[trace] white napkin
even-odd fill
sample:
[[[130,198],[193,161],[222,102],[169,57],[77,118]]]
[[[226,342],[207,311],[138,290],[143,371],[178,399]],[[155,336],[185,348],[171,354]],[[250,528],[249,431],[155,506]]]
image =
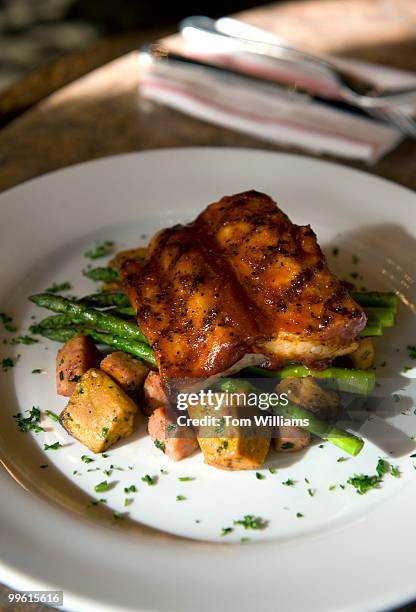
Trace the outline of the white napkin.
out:
[[[321,94],[329,90],[336,96],[337,84],[325,72],[306,70],[301,66],[236,50],[232,45],[210,47],[203,34],[186,39],[177,36],[163,41],[163,45],[186,56],[207,61],[226,67],[234,67],[248,75],[266,77],[271,83],[263,83],[201,67],[174,62],[159,61],[145,51],[140,54],[141,70],[141,92],[143,96],[204,120],[282,145],[292,145],[317,153],[325,153],[341,157],[360,160],[372,164],[397,145],[404,138],[398,130],[385,124],[334,108],[297,93],[289,93],[272,82],[305,84],[312,93]],[[370,79],[377,85],[399,87],[416,83],[416,75],[407,72],[357,61],[330,57],[332,61]],[[281,42],[275,35],[224,17],[217,22],[219,28],[226,32],[268,42]]]

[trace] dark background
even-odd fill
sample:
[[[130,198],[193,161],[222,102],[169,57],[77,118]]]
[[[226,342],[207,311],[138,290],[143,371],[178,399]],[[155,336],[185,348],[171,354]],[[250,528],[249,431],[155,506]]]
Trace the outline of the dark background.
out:
[[[258,0],[202,0],[198,1],[180,0],[164,2],[155,0],[0,0],[0,89],[3,89],[25,74],[54,60],[67,53],[86,49],[106,37],[133,33],[156,27],[174,27],[181,17],[194,14],[202,14],[214,17],[266,3]]]

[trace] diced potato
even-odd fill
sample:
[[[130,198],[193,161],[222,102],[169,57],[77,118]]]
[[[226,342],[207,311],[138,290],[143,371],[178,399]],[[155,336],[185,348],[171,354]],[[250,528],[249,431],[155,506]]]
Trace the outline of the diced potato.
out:
[[[284,379],[277,385],[276,390],[280,393],[286,393],[290,402],[304,407],[312,412],[322,419],[327,420],[335,418],[339,409],[339,396],[337,392],[332,390],[322,388],[311,376],[303,377],[292,377]]]
[[[214,424],[200,427],[197,431],[197,439],[204,456],[204,462],[220,469],[231,470],[247,470],[259,468],[264,462],[270,446],[270,430],[260,430],[254,423],[252,408],[248,409],[242,404],[244,400],[244,392],[242,391],[240,396],[241,402],[237,398],[237,393],[234,394],[235,400],[234,404],[222,405],[220,411],[209,405],[188,406],[189,417],[201,422],[204,416],[215,418]],[[236,424],[223,425],[226,414],[236,420]],[[244,419],[249,419],[250,425],[244,425]]]
[[[227,470],[251,470],[259,468],[264,463],[270,444],[270,437],[252,437],[218,438],[198,438],[198,442],[203,453],[205,463],[214,467]]]
[[[122,438],[128,437],[132,433],[134,417],[137,410],[135,403],[125,393],[107,374],[98,369],[94,368],[84,374],[81,379],[76,385],[75,389],[67,405],[60,415],[60,420],[67,432],[78,440],[92,451],[96,453],[102,452]]]
[[[167,398],[162,385],[160,375],[156,372],[150,371],[147,376],[144,383],[143,398],[143,411],[148,417],[156,408],[167,404]]]
[[[280,426],[276,428],[276,433],[273,439],[273,447],[278,451],[290,452],[301,451],[309,445],[311,438],[311,434],[297,427],[291,426]]]
[[[370,368],[374,363],[375,354],[375,350],[373,342],[371,338],[363,338],[358,340],[358,348],[352,353],[348,355],[348,356],[351,361],[354,368],[364,370]]]
[[[198,447],[198,442],[192,431],[188,428],[182,427],[179,428],[176,423],[169,423],[164,406],[155,408],[148,421],[148,432],[154,443],[161,451],[165,452],[168,457],[174,461],[180,461],[193,453]],[[168,435],[169,429],[171,425],[171,431]]]
[[[118,351],[106,356],[101,362],[100,369],[106,373],[133,399],[137,400],[149,370],[141,361],[126,353]]]
[[[56,359],[56,378],[57,394],[65,396],[70,396],[73,392],[77,383],[83,374],[93,367],[97,367],[101,360],[102,356],[91,339],[83,335],[76,335],[65,343],[58,352]]]
[[[119,272],[124,262],[130,259],[136,260],[140,260],[145,258],[147,253],[147,247],[138,247],[140,248],[129,249],[118,252],[109,262],[107,266],[117,269]],[[102,291],[115,291],[119,290],[122,286],[121,282],[113,281],[115,282],[103,283],[102,286]]]

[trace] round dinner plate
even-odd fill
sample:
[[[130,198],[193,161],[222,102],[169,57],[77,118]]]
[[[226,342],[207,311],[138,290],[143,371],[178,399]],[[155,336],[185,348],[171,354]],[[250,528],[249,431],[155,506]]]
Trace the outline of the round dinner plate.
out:
[[[305,157],[254,150],[211,148],[187,148],[131,154],[95,161],[61,170],[26,183],[0,196],[0,311],[12,316],[18,332],[7,331],[0,321],[0,451],[4,469],[0,469],[0,580],[19,590],[63,590],[66,610],[123,610],[185,612],[274,610],[318,612],[383,610],[416,597],[413,562],[416,545],[416,473],[411,455],[415,453],[414,376],[411,345],[416,344],[414,320],[416,261],[416,196],[410,191],[365,173]],[[26,299],[54,284],[70,283],[67,294],[80,296],[95,291],[94,283],[81,274],[91,262],[84,256],[98,241],[113,240],[116,249],[145,245],[157,229],[191,219],[215,199],[252,188],[271,195],[294,222],[312,225],[335,273],[363,288],[397,292],[400,298],[396,325],[376,340],[376,398],[354,405],[355,427],[366,442],[362,453],[354,459],[327,443],[314,443],[302,453],[271,453],[259,472],[224,472],[205,465],[201,453],[172,464],[146,437],[144,419],[139,421],[132,437],[109,449],[107,457],[95,456],[68,435],[45,411],[59,413],[66,401],[56,395],[54,365],[57,344],[44,340],[29,345],[12,343],[16,336],[27,335],[30,324],[46,315]],[[360,496],[348,480],[355,474],[374,475],[380,456],[394,468],[377,487]],[[28,412],[34,405],[40,407],[42,432],[19,432],[14,414]],[[238,523],[247,514],[263,519],[264,529],[251,530]],[[107,493],[95,493],[95,486],[105,479],[110,484]],[[62,445],[56,450],[43,450],[57,441]],[[149,474],[155,483],[150,486],[141,478]],[[137,493],[123,491],[134,484]],[[91,263],[105,266],[105,258]],[[94,460],[86,464],[83,454]]]

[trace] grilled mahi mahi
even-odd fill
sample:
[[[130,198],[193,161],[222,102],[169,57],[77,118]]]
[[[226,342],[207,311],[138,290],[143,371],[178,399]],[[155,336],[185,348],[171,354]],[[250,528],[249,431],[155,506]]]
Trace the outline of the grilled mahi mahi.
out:
[[[136,310],[140,327],[154,349],[163,381],[205,378],[227,370],[249,353],[263,354],[265,367],[278,367],[287,362],[298,362],[318,368],[327,366],[334,357],[352,352],[356,347],[355,337],[366,325],[365,313],[329,269],[311,227],[294,225],[269,196],[253,191],[223,197],[220,201],[212,204],[193,222],[187,225],[178,225],[161,231],[151,240],[148,256],[144,262],[131,261],[124,264],[123,275],[131,301]]]

